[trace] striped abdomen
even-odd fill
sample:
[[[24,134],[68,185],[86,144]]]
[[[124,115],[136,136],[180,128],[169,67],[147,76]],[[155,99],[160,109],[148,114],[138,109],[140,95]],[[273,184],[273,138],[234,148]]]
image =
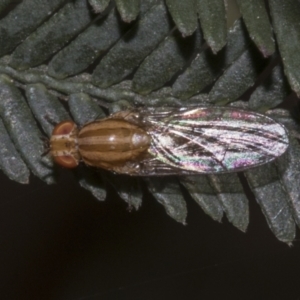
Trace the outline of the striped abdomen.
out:
[[[124,120],[114,119],[108,119],[92,122],[84,126],[78,133],[78,150],[82,159],[86,164],[107,169],[113,169],[113,167],[124,164],[128,161],[133,160],[146,153],[151,141],[150,137],[144,130],[139,127]]]

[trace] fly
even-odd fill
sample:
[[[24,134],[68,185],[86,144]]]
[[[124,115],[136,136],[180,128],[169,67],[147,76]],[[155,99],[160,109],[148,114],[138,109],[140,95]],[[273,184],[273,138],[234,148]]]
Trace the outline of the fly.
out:
[[[284,127],[267,116],[254,112],[228,107],[170,108],[151,108],[142,108],[130,111],[121,111],[106,118],[88,123],[79,129],[73,121],[62,122],[56,126],[50,140],[50,152],[56,162],[64,167],[75,168],[82,160],[86,165],[102,168],[117,173],[135,176],[193,175],[200,174],[211,174],[243,171],[269,162],[279,157],[287,150],[289,143],[288,135]]]

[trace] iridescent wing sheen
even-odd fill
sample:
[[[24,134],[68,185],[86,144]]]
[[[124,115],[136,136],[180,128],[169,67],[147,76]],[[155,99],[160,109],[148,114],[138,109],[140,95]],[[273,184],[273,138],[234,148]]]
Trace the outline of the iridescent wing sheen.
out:
[[[289,142],[285,128],[270,118],[264,115],[235,108],[223,107],[203,107],[199,108],[183,108],[177,109],[163,108],[158,110],[153,108],[145,109],[139,113],[143,116],[143,122],[152,139],[151,145],[148,151],[150,156],[142,161],[140,165],[141,175],[200,174],[207,174],[242,171],[260,165],[267,163],[282,155],[287,149]]]

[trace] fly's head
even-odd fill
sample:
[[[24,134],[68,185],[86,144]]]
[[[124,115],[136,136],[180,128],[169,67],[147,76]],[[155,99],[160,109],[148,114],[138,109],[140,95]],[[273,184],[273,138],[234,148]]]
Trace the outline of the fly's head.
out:
[[[50,153],[56,163],[64,167],[69,168],[75,168],[78,164],[80,160],[80,156],[78,150],[78,130],[76,124],[72,121],[63,121],[55,126],[50,139]]]

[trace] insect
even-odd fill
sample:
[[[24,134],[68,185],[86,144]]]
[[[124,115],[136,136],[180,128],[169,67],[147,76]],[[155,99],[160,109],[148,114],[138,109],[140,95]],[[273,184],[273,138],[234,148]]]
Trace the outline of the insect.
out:
[[[102,168],[118,173],[140,176],[183,175],[208,174],[243,171],[269,162],[280,156],[287,150],[289,143],[288,135],[284,127],[267,116],[257,113],[229,107],[200,107],[198,108],[142,108],[129,111],[121,111],[106,118],[88,123],[79,129],[73,121],[66,121],[59,124],[54,128],[50,141],[50,152],[56,162],[64,167],[75,168],[82,160],[86,165]]]

